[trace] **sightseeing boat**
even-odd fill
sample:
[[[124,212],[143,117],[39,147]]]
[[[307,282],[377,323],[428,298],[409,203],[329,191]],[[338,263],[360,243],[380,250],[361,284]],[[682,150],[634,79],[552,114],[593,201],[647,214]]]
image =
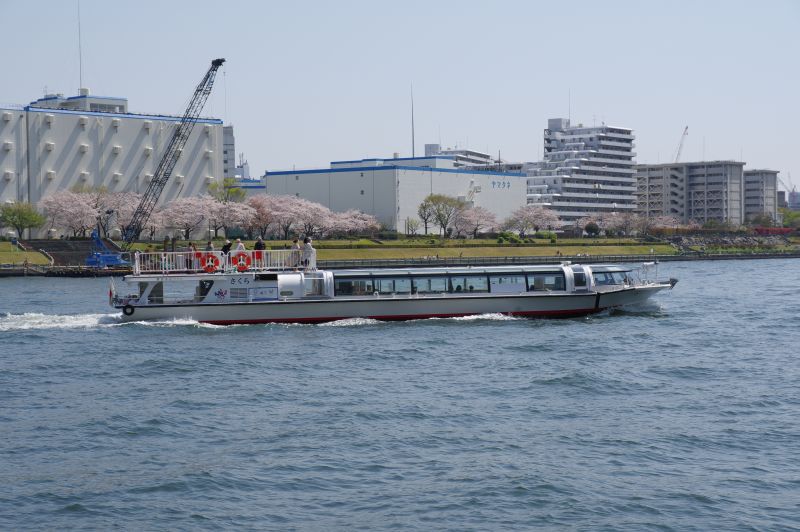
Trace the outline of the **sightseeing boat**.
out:
[[[646,270],[610,265],[583,265],[566,262],[554,265],[473,267],[436,267],[389,269],[317,270],[314,256],[304,261],[299,252],[291,250],[266,251],[139,253],[133,255],[133,272],[122,280],[129,288],[120,294],[112,281],[109,292],[109,304],[121,310],[123,321],[160,320],[186,318],[209,324],[318,323],[358,317],[380,320],[403,320],[439,317],[456,317],[494,313],[535,318],[575,317],[641,303],[659,291],[673,287],[677,280],[650,280]]]

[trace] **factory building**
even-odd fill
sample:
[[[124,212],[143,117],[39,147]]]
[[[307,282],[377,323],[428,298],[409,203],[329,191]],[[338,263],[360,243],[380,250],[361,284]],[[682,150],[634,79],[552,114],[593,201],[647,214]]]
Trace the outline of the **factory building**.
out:
[[[745,183],[743,167],[745,163],[733,161],[706,161],[698,162],[655,164],[642,164],[636,166],[637,193],[637,211],[648,217],[675,216],[682,224],[692,220],[702,224],[710,221],[740,226],[745,220]],[[770,205],[775,205],[774,199]]]
[[[49,195],[62,190],[103,187],[112,192],[123,191],[144,192],[160,160],[162,151],[181,117],[175,116],[153,115],[129,113],[127,99],[93,96],[85,89],[77,96],[49,95],[26,106],[0,106],[0,202],[29,202],[35,205]],[[222,156],[223,138],[222,121],[215,119],[199,119],[159,200],[161,205],[178,197],[198,195],[205,192],[209,184],[223,177]]]
[[[265,179],[266,192],[273,195],[293,195],[323,204],[334,211],[341,212],[354,209],[373,215],[388,228],[404,233],[408,219],[418,219],[417,210],[421,202],[431,193],[449,195],[475,206],[481,206],[492,211],[500,222],[526,203],[527,178],[524,174],[472,170],[456,166],[455,155],[410,158],[372,159],[332,162],[330,168],[322,169],[267,172]]]
[[[572,126],[569,119],[558,118],[548,120],[548,128],[544,130],[544,161],[526,164],[522,168],[528,176],[527,202],[533,204],[541,204],[554,210],[567,226],[586,216],[615,212],[633,212],[636,208],[636,180],[634,176],[634,136],[631,129],[604,125],[588,127],[582,125]]]

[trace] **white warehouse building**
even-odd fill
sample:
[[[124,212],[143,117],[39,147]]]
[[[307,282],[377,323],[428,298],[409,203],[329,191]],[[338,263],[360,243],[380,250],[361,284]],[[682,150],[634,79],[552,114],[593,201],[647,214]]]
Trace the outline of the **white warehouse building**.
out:
[[[332,162],[329,169],[298,170],[267,172],[265,179],[266,192],[272,195],[293,195],[322,204],[334,211],[339,212],[355,209],[373,215],[388,228],[404,233],[408,219],[419,219],[417,212],[420,203],[430,194],[443,194],[456,197],[474,206],[481,206],[492,212],[500,222],[518,208],[526,204],[527,177],[523,174],[470,170],[466,168],[456,168],[453,155],[409,158],[373,159]]]
[[[144,193],[160,160],[162,151],[180,118],[176,116],[134,114],[127,112],[127,99],[92,96],[83,88],[79,96],[65,98],[61,95],[50,95],[27,106],[0,106],[0,202],[29,202],[35,205],[44,198],[58,191],[80,188],[105,187],[109,192],[127,191]],[[198,121],[160,199],[160,205],[181,197],[203,194],[214,180],[222,178],[222,120],[205,118]]]

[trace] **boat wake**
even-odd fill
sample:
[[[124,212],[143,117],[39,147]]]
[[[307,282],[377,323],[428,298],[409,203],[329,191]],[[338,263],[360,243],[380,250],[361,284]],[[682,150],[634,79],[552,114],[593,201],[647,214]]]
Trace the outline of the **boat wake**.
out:
[[[517,321],[525,319],[523,318],[507,315],[500,313],[488,313],[486,314],[472,315],[459,317],[447,318],[431,318],[433,319],[470,322],[477,321]]]
[[[93,329],[100,328],[139,326],[152,327],[185,327],[223,329],[228,327],[203,323],[190,319],[175,319],[156,321],[146,321],[122,322],[120,314],[88,314],[66,315],[54,315],[39,313],[24,313],[22,314],[0,314],[0,332],[15,331],[44,330],[60,329],[67,330]]]
[[[317,326],[321,327],[351,327],[375,325],[386,323],[378,320],[367,318],[349,318],[330,322],[322,323]]]
[[[40,313],[24,313],[22,314],[6,314],[0,315],[0,331],[13,331],[55,329],[85,329],[103,327],[121,326],[120,316],[116,314],[89,314],[67,315],[52,315]]]

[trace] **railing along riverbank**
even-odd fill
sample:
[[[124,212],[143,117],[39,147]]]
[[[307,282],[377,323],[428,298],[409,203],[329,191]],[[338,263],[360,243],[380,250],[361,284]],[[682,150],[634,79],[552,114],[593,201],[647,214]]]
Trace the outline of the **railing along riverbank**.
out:
[[[775,252],[771,253],[693,253],[668,255],[650,254],[626,255],[585,255],[486,257],[428,257],[396,259],[370,259],[324,260],[316,261],[316,268],[323,269],[397,268],[420,267],[452,267],[539,264],[551,264],[566,261],[585,264],[687,261],[716,260],[734,260],[800,258],[800,252]],[[19,266],[0,266],[0,277],[23,276],[77,277],[98,277],[127,275],[133,273],[133,268],[100,269],[84,266],[56,266],[30,265],[26,268]],[[144,273],[164,273],[163,266],[168,265],[176,269],[191,264],[191,268],[180,270],[186,273],[199,273],[205,270],[195,267],[194,261],[199,259],[191,253],[184,253],[183,264],[175,257],[164,260],[161,253],[152,253],[153,257],[145,259],[147,268]],[[293,250],[273,250],[268,253],[289,254],[289,262],[284,255],[283,262],[272,269],[292,269],[296,256],[291,254]],[[254,255],[258,251],[248,251]],[[220,268],[224,261],[220,258]]]

